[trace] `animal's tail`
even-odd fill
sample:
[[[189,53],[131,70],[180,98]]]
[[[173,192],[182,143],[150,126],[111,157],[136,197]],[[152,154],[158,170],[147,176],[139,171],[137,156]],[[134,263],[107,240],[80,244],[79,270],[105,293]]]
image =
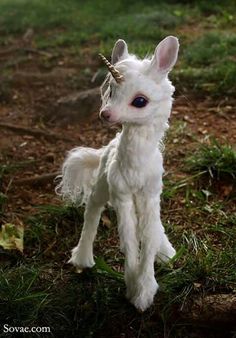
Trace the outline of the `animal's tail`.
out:
[[[79,205],[86,203],[91,191],[94,182],[98,173],[98,169],[103,149],[96,149],[81,147],[77,147],[69,152],[62,167],[62,174],[57,177],[60,181],[56,188],[56,193],[62,196],[64,200],[68,200]]]

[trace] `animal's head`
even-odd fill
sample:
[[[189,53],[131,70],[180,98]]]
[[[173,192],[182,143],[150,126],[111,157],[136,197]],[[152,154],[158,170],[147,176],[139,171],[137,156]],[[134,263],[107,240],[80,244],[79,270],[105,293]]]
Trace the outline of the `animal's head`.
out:
[[[110,123],[131,123],[144,124],[152,122],[155,119],[159,119],[163,122],[167,121],[169,117],[172,103],[172,96],[174,88],[168,78],[168,74],[175,64],[177,59],[179,46],[178,39],[170,35],[160,42],[156,48],[152,59],[147,58],[140,60],[135,56],[129,54],[127,44],[123,39],[116,42],[112,52],[111,64],[102,56],[103,60],[110,71],[101,88],[102,100],[102,106],[100,112],[100,117]]]

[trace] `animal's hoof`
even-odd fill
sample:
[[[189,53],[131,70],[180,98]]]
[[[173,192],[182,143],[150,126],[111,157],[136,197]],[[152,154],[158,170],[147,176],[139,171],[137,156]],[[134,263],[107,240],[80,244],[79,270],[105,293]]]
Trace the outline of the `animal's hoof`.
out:
[[[84,269],[77,267],[76,266],[75,271],[76,273],[81,274],[82,273]]]
[[[76,247],[72,250],[72,254],[71,257],[68,262],[70,264],[74,265],[77,273],[81,273],[85,268],[90,268],[94,266],[95,264],[92,252],[84,252],[80,247]]]
[[[162,250],[162,251],[157,254],[156,261],[158,263],[167,263],[170,259],[174,257],[176,253],[176,251],[172,246],[168,246],[170,247],[167,247],[163,249]]]
[[[131,299],[131,303],[135,306],[138,312],[141,313],[148,309],[152,304],[153,302],[154,297],[159,287],[157,283],[155,281],[152,286],[151,285],[149,289],[142,290]]]
[[[139,313],[143,313],[145,311],[151,306],[153,302],[153,298],[154,296],[149,297],[151,298],[147,298],[145,299],[141,297],[139,297],[136,299],[132,301],[132,302],[136,309]]]

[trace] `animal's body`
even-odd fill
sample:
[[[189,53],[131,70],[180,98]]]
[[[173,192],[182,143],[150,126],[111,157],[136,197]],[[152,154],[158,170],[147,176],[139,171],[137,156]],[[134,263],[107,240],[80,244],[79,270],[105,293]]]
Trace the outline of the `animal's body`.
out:
[[[175,255],[175,251],[165,233],[160,217],[160,197],[162,190],[163,160],[160,148],[161,141],[167,128],[172,104],[172,96],[174,89],[167,76],[176,62],[179,44],[175,37],[170,36],[163,40],[156,48],[153,58],[141,60],[129,54],[126,43],[122,40],[118,40],[113,49],[112,56],[112,63],[115,67],[110,66],[111,71],[102,87],[102,107],[99,115],[109,123],[122,123],[122,131],[106,146],[98,150],[81,147],[72,150],[64,162],[62,180],[59,186],[62,195],[80,204],[85,203],[84,225],[79,243],[72,251],[70,262],[80,270],[94,265],[93,252],[93,242],[95,238],[101,213],[105,205],[108,201],[115,209],[117,216],[121,250],[125,255],[125,280],[127,288],[127,297],[139,310],[143,311],[151,305],[158,286],[154,274],[154,260],[166,261]]]

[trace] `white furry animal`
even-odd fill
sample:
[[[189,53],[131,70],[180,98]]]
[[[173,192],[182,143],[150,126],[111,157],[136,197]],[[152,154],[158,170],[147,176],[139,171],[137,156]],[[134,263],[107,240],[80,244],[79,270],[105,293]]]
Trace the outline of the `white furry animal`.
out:
[[[172,96],[174,88],[168,78],[168,74],[176,62],[179,48],[178,38],[169,36],[159,43],[152,58],[141,60],[128,53],[127,45],[124,40],[118,40],[113,48],[111,64],[102,56],[110,72],[101,88],[102,102],[100,117],[112,124],[118,122],[122,124],[122,131],[106,146],[98,150],[83,147],[79,147],[69,152],[63,166],[62,179],[58,188],[63,197],[71,200],[79,204],[86,203],[84,218],[84,225],[79,243],[72,251],[72,255],[69,262],[79,269],[88,268],[94,266],[93,245],[101,213],[105,204],[109,202],[114,208],[117,214],[121,250],[125,255],[125,281],[127,288],[127,297],[134,306],[140,311],[144,311],[151,305],[158,286],[154,274],[154,261],[166,261],[175,255],[175,251],[168,239],[160,219],[160,195],[162,191],[163,160],[159,145],[167,128],[172,105]]]

